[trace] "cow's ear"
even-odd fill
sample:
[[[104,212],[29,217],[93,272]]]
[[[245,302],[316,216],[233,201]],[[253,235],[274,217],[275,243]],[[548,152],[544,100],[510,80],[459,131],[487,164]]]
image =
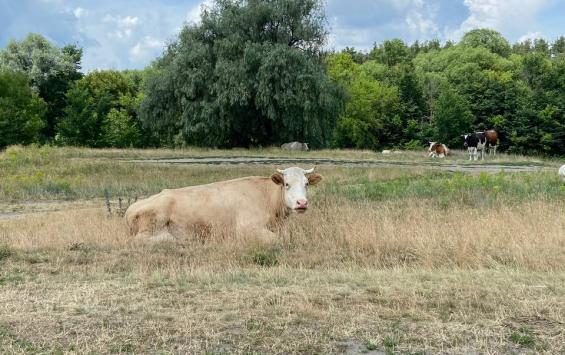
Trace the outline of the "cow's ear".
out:
[[[315,185],[321,181],[322,180],[322,176],[321,175],[316,173],[313,173],[308,175],[308,179],[309,185]]]
[[[275,183],[279,185],[282,185],[284,183],[284,179],[282,174],[278,172],[275,173],[271,175],[271,180]]]

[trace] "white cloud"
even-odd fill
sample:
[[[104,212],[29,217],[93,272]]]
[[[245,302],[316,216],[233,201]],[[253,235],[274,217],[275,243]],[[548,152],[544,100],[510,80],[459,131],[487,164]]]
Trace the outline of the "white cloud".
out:
[[[204,0],[200,2],[200,3],[189,10],[186,16],[186,22],[190,24],[196,24],[200,23],[200,16],[203,9],[207,8],[211,8],[213,4],[211,0]]]
[[[87,13],[88,12],[84,9],[80,7],[78,7],[73,10],[73,12],[74,16],[78,19],[86,15]]]
[[[102,20],[107,23],[114,24],[115,28],[114,32],[108,32],[107,35],[112,38],[123,39],[131,37],[134,29],[137,25],[139,21],[139,18],[134,16],[124,16],[126,17],[118,16],[114,16],[107,13]]]
[[[164,45],[163,41],[157,39],[150,36],[146,36],[138,42],[131,48],[129,53],[133,60],[137,60],[144,57],[148,55],[153,55],[155,49],[161,49]]]
[[[528,32],[528,33],[522,36],[518,39],[518,42],[523,42],[527,40],[533,40],[537,39],[542,38],[544,37],[542,33],[540,32]]]
[[[470,15],[461,23],[460,27],[454,30],[447,29],[446,37],[457,40],[467,31],[478,28],[487,28],[499,31],[511,36],[516,36],[520,33],[524,33],[528,29],[535,27],[537,15],[548,2],[548,0],[464,0],[464,5],[468,8]]]
[[[408,30],[412,35],[414,37],[418,39],[428,39],[437,35],[438,31],[438,27],[436,23],[436,19],[437,7],[430,3],[427,3],[422,0],[413,0],[412,2],[407,4],[408,13],[405,18],[405,23]]]

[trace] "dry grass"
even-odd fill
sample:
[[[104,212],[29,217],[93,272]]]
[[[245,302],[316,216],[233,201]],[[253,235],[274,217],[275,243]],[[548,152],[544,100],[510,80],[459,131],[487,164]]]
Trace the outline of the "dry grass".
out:
[[[541,173],[468,176],[439,173],[420,168],[412,170],[324,168],[322,186],[312,190],[312,210],[303,215],[293,215],[273,246],[258,245],[251,240],[234,240],[228,235],[213,236],[208,240],[146,245],[134,243],[126,233],[121,217],[107,215],[98,199],[53,204],[61,211],[27,214],[15,219],[0,219],[0,353],[354,353],[377,349],[389,353],[565,353],[565,189],[554,174]],[[82,175],[86,163],[93,173],[71,189],[78,191],[86,186],[99,193],[104,183],[127,191],[138,185],[144,186],[137,192],[152,193],[168,182],[170,187],[250,174],[269,174],[271,167],[180,167],[145,166],[143,171],[126,163],[81,160],[66,165]],[[35,168],[52,177],[62,176],[63,166],[44,164],[19,165],[18,175]],[[33,212],[32,204],[0,199],[4,205]],[[44,199],[57,199],[57,193],[45,192]],[[116,170],[106,171],[107,164],[115,164]],[[114,175],[116,171],[129,173],[122,176]],[[35,209],[54,209],[41,205]]]

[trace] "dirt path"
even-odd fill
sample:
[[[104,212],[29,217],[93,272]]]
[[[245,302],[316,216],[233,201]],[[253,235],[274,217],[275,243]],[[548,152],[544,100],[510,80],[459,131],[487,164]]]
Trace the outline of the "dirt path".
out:
[[[512,172],[532,172],[542,170],[545,166],[533,164],[524,164],[472,163],[464,164],[460,163],[430,162],[399,161],[375,160],[352,160],[321,158],[292,158],[270,157],[197,157],[193,158],[163,159],[153,159],[131,160],[128,161],[137,163],[164,164],[193,164],[216,165],[272,165],[276,166],[301,165],[324,165],[350,167],[377,168],[430,168],[453,172],[473,173],[477,174],[481,172],[496,173],[501,171]]]

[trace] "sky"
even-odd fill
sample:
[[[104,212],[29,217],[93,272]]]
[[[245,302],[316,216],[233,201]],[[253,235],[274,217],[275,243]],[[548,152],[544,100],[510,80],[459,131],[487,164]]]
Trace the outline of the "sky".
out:
[[[84,49],[83,70],[88,71],[96,69],[141,69],[161,54],[165,45],[174,40],[184,23],[197,23],[202,6],[209,6],[210,0],[0,0],[0,49],[12,39],[20,40],[31,32],[38,33],[60,46],[73,42]],[[500,32],[513,43],[529,38],[543,38],[552,41],[565,33],[565,0],[326,0],[326,12],[329,34],[325,48],[339,50],[347,46],[365,50],[386,39],[399,38],[408,43],[418,40],[440,39],[457,41],[465,32],[475,28],[490,28]]]

